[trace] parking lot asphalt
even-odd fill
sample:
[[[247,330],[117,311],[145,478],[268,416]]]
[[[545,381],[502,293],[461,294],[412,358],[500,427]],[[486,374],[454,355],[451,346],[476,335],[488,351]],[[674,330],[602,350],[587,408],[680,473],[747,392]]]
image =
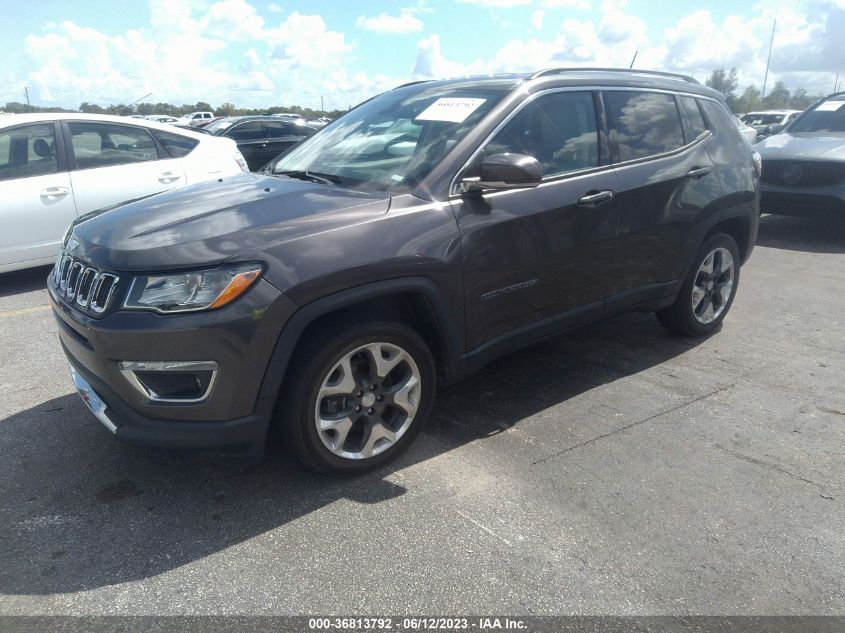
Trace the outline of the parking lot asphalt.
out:
[[[275,448],[259,466],[220,463],[202,455],[132,447],[115,440],[88,412],[72,388],[44,287],[47,268],[0,276],[0,614],[490,614],[843,614],[845,603],[845,226],[790,218],[763,217],[757,250],[742,271],[738,297],[720,332],[706,340],[679,339],[662,329],[651,314],[629,314],[591,326],[504,358],[460,384],[441,389],[433,418],[418,442],[394,465],[362,478],[340,481],[312,475]]]

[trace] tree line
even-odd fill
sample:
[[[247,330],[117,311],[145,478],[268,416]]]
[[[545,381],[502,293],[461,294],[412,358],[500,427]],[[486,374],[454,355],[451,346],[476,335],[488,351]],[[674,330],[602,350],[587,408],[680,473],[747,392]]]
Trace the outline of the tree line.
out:
[[[727,69],[719,68],[712,71],[705,84],[723,94],[730,109],[739,114],[762,109],[790,109],[803,110],[825,95],[821,94],[809,95],[805,88],[798,88],[791,92],[782,81],[777,81],[765,97],[760,89],[754,84],[747,86],[741,94],[737,93],[738,81],[736,68]],[[144,115],[160,114],[177,117],[194,111],[211,111],[217,116],[226,116],[272,114],[287,112],[299,114],[307,120],[325,116],[335,118],[343,114],[343,110],[324,111],[295,105],[287,106],[274,106],[267,108],[240,108],[231,103],[226,102],[215,108],[206,102],[178,105],[163,102],[155,103],[141,103],[130,106],[123,104],[102,106],[94,103],[84,102],[78,107],[79,112],[100,114],[123,115],[139,114]],[[35,112],[73,112],[64,108],[32,106],[18,102],[8,102],[2,110],[12,113]]]
[[[706,80],[705,84],[723,94],[731,111],[738,114],[767,109],[786,109],[803,110],[825,96],[825,94],[809,95],[805,88],[798,88],[792,93],[782,81],[777,81],[764,97],[762,91],[754,84],[748,85],[741,94],[737,94],[738,82],[736,67],[727,71],[723,68],[714,69]]]
[[[240,108],[228,102],[222,104],[216,108],[205,102],[198,102],[194,104],[184,104],[180,106],[162,102],[156,103],[142,103],[132,106],[122,104],[101,106],[95,103],[85,102],[81,103],[77,111],[56,107],[45,107],[30,105],[18,102],[7,102],[2,110],[9,113],[44,112],[77,112],[127,116],[132,114],[145,115],[169,115],[177,118],[182,115],[197,111],[211,111],[217,116],[254,115],[284,113],[293,113],[301,115],[306,119],[313,119],[325,116],[331,118],[336,118],[345,112],[341,110],[324,111],[294,105],[288,106],[274,106],[267,108]]]

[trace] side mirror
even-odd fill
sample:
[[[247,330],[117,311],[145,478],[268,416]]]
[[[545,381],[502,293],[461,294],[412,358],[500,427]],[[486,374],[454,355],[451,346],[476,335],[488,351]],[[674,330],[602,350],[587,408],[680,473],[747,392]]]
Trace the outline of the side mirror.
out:
[[[504,190],[536,187],[542,180],[542,166],[536,158],[527,155],[512,153],[490,155],[484,159],[479,169],[479,176],[463,178],[461,182],[465,191],[478,191],[482,189],[489,189]]]

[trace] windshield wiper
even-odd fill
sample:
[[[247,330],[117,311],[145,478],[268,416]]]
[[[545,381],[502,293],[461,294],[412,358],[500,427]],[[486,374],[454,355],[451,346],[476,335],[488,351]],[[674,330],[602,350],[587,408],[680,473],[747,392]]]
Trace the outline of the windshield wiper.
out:
[[[308,170],[289,170],[287,171],[274,172],[274,175],[281,175],[293,178],[326,184],[332,184],[337,185],[341,183],[341,178],[336,175],[310,171]]]

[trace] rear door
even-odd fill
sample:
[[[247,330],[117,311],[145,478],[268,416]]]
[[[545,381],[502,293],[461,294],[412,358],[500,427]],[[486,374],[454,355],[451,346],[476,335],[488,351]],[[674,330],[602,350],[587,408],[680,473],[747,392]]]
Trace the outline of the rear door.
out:
[[[104,207],[182,186],[186,183],[180,159],[173,157],[155,141],[149,130],[137,126],[109,122],[75,121],[64,121],[65,137],[71,151],[70,162],[72,183],[79,215]]]
[[[705,215],[715,212],[710,203],[719,198],[720,189],[708,148],[712,138],[706,129],[695,99],[664,92],[636,90],[606,90],[602,96],[608,118],[611,152],[620,184],[616,198],[619,208],[614,269],[610,284],[609,310],[671,295],[677,290],[677,282],[683,278],[690,252],[694,252],[701,238],[697,232]]]
[[[22,125],[0,129],[0,242],[0,270],[30,261],[31,265],[47,263],[53,259],[67,226],[77,217],[71,183],[61,151],[61,142],[53,122]]]
[[[268,152],[268,130],[264,122],[259,120],[254,120],[235,124],[222,135],[236,141],[238,147],[248,164],[251,171],[255,171],[264,165],[269,159],[264,159]]]
[[[543,183],[534,188],[465,195],[453,202],[460,229],[465,288],[468,347],[472,349],[511,334],[516,344],[602,315],[611,266],[615,219],[614,191],[617,187],[615,174],[605,158],[606,146],[601,137],[596,110],[596,95],[589,91],[560,91],[539,96],[520,109],[486,145],[473,163],[478,165],[485,155],[512,153],[534,156],[543,166]]]

